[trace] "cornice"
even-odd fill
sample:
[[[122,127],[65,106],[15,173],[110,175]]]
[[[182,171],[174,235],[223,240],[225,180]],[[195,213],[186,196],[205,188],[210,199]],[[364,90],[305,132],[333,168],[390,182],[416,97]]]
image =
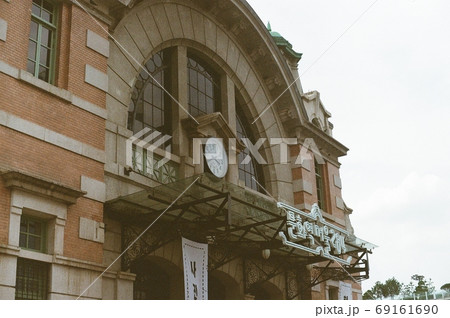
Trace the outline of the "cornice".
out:
[[[18,189],[54,199],[67,204],[74,204],[79,197],[85,196],[86,192],[53,182],[40,177],[33,176],[19,171],[9,171],[1,173],[1,177],[4,181],[5,187],[12,189]]]

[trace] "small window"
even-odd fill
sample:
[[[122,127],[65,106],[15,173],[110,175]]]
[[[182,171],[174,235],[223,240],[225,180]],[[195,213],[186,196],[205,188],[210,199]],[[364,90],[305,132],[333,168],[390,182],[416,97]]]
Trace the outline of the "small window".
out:
[[[325,207],[325,202],[324,181],[324,164],[319,164],[316,160],[314,161],[315,165],[316,186],[317,197],[319,208],[322,210],[324,210],[326,206]]]
[[[17,262],[16,283],[16,288],[15,299],[20,300],[43,300],[47,299],[48,285],[48,273],[49,271],[48,264],[32,260],[18,258]]]
[[[189,105],[189,112],[194,117],[212,113],[218,111],[219,107],[218,97],[219,97],[218,81],[215,73],[207,67],[205,63],[193,57],[188,57],[188,83]]]
[[[55,40],[56,30],[56,7],[52,2],[45,0],[33,0],[32,5],[32,10],[28,50],[27,71],[31,73],[38,78],[47,82],[53,82],[54,72],[54,62],[56,42]]]
[[[44,221],[26,216],[27,215],[22,215],[20,227],[20,235],[19,246],[23,248],[44,253],[46,252],[46,224]]]

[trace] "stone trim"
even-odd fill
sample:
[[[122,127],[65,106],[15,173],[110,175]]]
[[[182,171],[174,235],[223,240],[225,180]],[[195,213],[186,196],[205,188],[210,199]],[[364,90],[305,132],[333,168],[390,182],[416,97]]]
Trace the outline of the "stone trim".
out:
[[[336,196],[336,204],[337,208],[341,210],[345,210],[345,205],[343,199],[340,197]]]
[[[302,179],[297,179],[299,180],[294,180],[293,183],[294,192],[306,192],[312,195],[313,193],[313,187],[311,183],[307,181]]]
[[[108,271],[103,274],[104,277],[116,279],[121,279],[126,280],[135,281],[136,277],[136,274],[127,272],[120,272],[122,271],[114,272]]]
[[[97,263],[71,258],[60,255],[55,255],[54,260],[54,264],[64,265],[66,266],[73,267],[79,269],[83,269],[95,271],[99,272],[103,272],[107,267],[108,266]]]
[[[79,224],[79,238],[99,243],[104,243],[105,237],[105,224],[91,219],[80,217]]]
[[[305,159],[300,163],[302,164],[297,164],[296,162],[299,157],[298,158],[299,154],[298,156],[291,156],[290,158],[291,166],[293,169],[296,168],[302,168],[310,172],[311,172],[312,160],[313,159]]]
[[[83,196],[85,192],[56,183],[52,181],[46,180],[40,177],[37,177],[17,171],[10,171],[2,174],[0,174],[7,188],[15,188],[28,191],[36,194],[60,201],[67,204],[74,204],[79,197]]]
[[[300,210],[305,211],[311,211],[312,207],[312,205],[307,203],[303,203],[301,204],[296,204],[294,207]]]
[[[51,130],[6,112],[0,110],[0,126],[4,126],[27,135],[56,146],[75,153],[93,160],[103,163],[105,163],[105,152],[99,149]]]
[[[81,176],[81,190],[85,192],[85,197],[99,202],[103,203],[105,202],[106,192],[106,188],[105,183],[85,176]]]
[[[342,182],[340,176],[337,175],[333,175],[334,184],[337,188],[342,189]]]
[[[41,253],[23,249],[20,249],[17,256],[21,258],[29,259],[47,263],[52,263],[53,259],[53,256],[49,254]]]
[[[99,70],[88,64],[86,64],[85,67],[85,82],[105,92],[108,92],[108,75],[105,73]]]
[[[6,43],[7,33],[7,22],[4,20],[0,18],[0,41],[5,41]]]
[[[342,184],[341,177],[340,177],[337,175],[333,175],[334,185],[340,189],[342,189]]]
[[[0,60],[0,72],[38,88],[43,90],[50,94],[51,94],[64,100],[81,109],[106,120],[107,116],[107,110],[97,105],[91,103],[77,96],[66,90],[57,87],[39,79],[24,70],[20,70]]]
[[[86,46],[91,49],[104,56],[108,58],[109,56],[109,41],[96,33],[88,29],[87,31],[86,40]]]

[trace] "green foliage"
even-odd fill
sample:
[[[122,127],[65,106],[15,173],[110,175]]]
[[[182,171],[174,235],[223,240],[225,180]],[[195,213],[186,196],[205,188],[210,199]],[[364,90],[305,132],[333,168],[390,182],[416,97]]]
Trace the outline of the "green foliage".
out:
[[[393,277],[385,281],[384,288],[384,296],[393,298],[395,296],[400,294],[402,285],[398,280]]]
[[[373,294],[372,290],[370,290],[366,291],[363,295],[363,300],[375,300],[375,296]]]
[[[382,299],[385,293],[385,291],[384,284],[379,281],[377,281],[374,286],[373,286],[371,290],[374,297],[374,298],[378,299]]]
[[[394,277],[387,279],[384,283],[377,281],[373,287],[369,290],[364,293],[363,299],[381,299],[389,297],[393,298],[396,296],[401,294],[405,298],[413,298],[415,294],[420,294],[422,295],[426,293],[430,294],[434,292],[435,288],[431,279],[426,280],[424,275],[415,274],[411,276],[411,281],[407,284],[402,284]],[[450,290],[450,283],[449,283],[442,286],[441,289]]]
[[[413,294],[415,290],[415,286],[413,282],[409,282],[411,283],[407,284],[408,285],[402,284],[402,288],[401,293],[403,297],[412,297]]]
[[[444,291],[450,292],[450,283],[447,283],[443,285],[439,288],[442,290],[446,290]]]

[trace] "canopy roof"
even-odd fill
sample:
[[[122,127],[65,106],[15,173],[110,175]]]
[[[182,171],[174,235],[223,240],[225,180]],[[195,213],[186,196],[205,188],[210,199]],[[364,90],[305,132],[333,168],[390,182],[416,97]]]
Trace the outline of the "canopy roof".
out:
[[[270,249],[272,257],[280,258],[289,263],[307,265],[331,259],[320,255],[314,255],[303,250],[284,245],[278,234],[286,228],[286,215],[285,204],[278,204],[275,199],[215,177],[210,174],[206,173],[163,185],[112,200],[106,203],[105,210],[111,217],[121,220],[124,224],[141,227],[142,230],[151,224],[158,223],[160,236],[167,238],[168,236],[177,237],[181,235],[230,249],[239,254],[252,255],[260,255],[262,249]],[[346,256],[351,255],[359,261],[361,257],[360,253],[368,253],[367,249],[374,248],[374,245],[353,237],[346,241]],[[308,246],[309,239],[297,243]],[[146,248],[146,254],[155,249]],[[156,244],[154,248],[160,248],[162,244]],[[159,242],[165,241],[161,238],[155,239]],[[151,242],[147,242],[147,246],[153,246]]]

